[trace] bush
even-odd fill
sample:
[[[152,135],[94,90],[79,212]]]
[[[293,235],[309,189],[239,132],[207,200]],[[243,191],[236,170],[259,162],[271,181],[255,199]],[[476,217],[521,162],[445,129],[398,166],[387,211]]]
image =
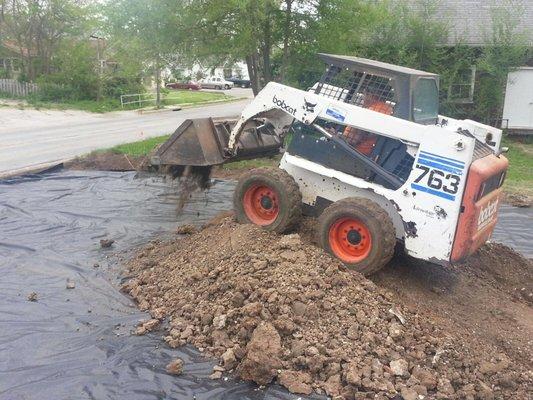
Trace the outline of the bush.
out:
[[[75,89],[68,85],[64,85],[42,81],[39,84],[39,91],[31,96],[34,98],[32,99],[42,101],[61,102],[65,102],[77,99],[77,94]]]
[[[104,96],[112,98],[119,98],[120,95],[129,94],[144,93],[146,88],[141,84],[140,79],[134,79],[126,77],[120,76],[115,76],[110,78],[105,82],[104,91]]]

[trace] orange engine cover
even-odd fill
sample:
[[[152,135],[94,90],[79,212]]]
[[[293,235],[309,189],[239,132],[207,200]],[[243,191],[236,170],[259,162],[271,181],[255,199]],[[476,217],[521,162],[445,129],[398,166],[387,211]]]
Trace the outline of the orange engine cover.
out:
[[[508,160],[503,156],[489,155],[473,162],[469,169],[465,190],[462,201],[462,212],[459,218],[450,261],[455,262],[462,260],[473,253],[487,241],[491,236],[497,221],[497,215],[501,192],[501,187],[508,165]]]

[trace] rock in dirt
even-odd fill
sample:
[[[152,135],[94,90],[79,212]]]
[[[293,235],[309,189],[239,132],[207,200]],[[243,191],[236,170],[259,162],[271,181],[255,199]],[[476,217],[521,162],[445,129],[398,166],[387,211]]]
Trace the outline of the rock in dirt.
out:
[[[286,371],[281,372],[278,377],[278,383],[283,386],[287,388],[291,393],[308,395],[312,393],[313,390],[311,385],[312,381],[311,377],[308,373],[301,371]]]
[[[410,388],[405,388],[402,388],[401,393],[403,400],[417,400],[419,399],[418,394],[416,391]]]
[[[36,302],[38,299],[38,294],[36,292],[32,292],[27,296],[27,300],[31,302]]]
[[[110,248],[115,242],[115,240],[111,239],[102,239],[101,238],[100,243],[101,248]]]
[[[509,371],[499,364],[504,358],[489,359],[491,352],[480,352],[477,347],[470,347],[448,326],[438,325],[425,314],[414,311],[388,290],[383,289],[359,274],[349,271],[339,262],[304,238],[304,233],[281,236],[250,225],[238,225],[230,217],[206,225],[205,229],[179,239],[151,244],[128,264],[131,279],[121,288],[136,300],[141,308],[170,321],[165,340],[172,348],[190,343],[221,362],[210,378],[219,379],[225,370],[234,370],[241,378],[265,385],[275,380],[294,393],[307,394],[313,391],[340,399],[369,399],[414,398],[414,393],[428,399],[465,399],[465,393],[486,394],[490,388],[496,398],[508,399],[525,398],[533,379],[521,363],[515,363],[512,377],[505,376]],[[156,318],[152,326],[142,325],[137,329],[144,332],[160,326]],[[491,363],[481,369],[480,363],[483,359]],[[153,261],[150,268],[145,267],[147,258]],[[479,384],[481,378],[486,386]]]
[[[216,380],[221,378],[222,376],[222,371],[214,371],[210,376],[209,374],[209,378],[213,380]]]
[[[182,374],[183,370],[183,367],[184,363],[182,359],[178,358],[177,359],[169,363],[166,367],[167,374],[168,373],[174,375],[178,375]]]
[[[391,361],[389,366],[393,374],[397,376],[407,376],[408,374],[408,362],[403,359],[397,359],[399,360],[395,360]]]
[[[238,369],[238,373],[242,379],[253,381],[260,385],[265,385],[271,382],[277,376],[277,371],[281,366],[281,339],[278,332],[272,324],[267,322],[262,322],[253,332],[250,340],[246,348],[246,354]]]
[[[66,284],[66,289],[74,289],[76,286],[74,281],[68,278],[67,277]]]
[[[237,360],[233,349],[229,348],[221,355],[221,359],[225,370],[229,370],[233,369],[236,365],[237,364]]]
[[[176,229],[176,233],[182,235],[189,235],[195,233],[197,230],[195,226],[191,224],[185,224],[180,226]]]
[[[135,332],[136,335],[144,335],[144,334],[152,331],[157,328],[160,324],[160,320],[154,318],[140,324],[137,328]]]

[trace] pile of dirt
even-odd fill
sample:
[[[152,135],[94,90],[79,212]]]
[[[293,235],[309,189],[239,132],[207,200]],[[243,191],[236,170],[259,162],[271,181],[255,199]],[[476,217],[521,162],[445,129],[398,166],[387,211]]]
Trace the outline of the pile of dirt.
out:
[[[517,193],[513,192],[509,193],[503,192],[503,202],[519,208],[528,208],[532,206],[533,202],[533,196],[527,194]]]
[[[74,159],[65,164],[66,168],[74,170],[87,170],[110,171],[129,171],[142,170],[146,169],[147,161],[145,156],[132,156],[124,154],[118,154],[108,151],[106,152],[92,153],[84,157]]]
[[[136,332],[140,334],[162,327],[167,330],[165,340],[172,348],[189,343],[222,361],[213,374],[213,378],[219,377],[222,370],[235,373],[242,378],[264,385],[275,380],[292,392],[306,394],[314,392],[345,399],[381,398],[403,398],[407,400],[422,398],[456,399],[527,398],[533,379],[527,362],[489,342],[476,345],[455,333],[454,327],[434,321],[425,313],[412,306],[398,294],[377,285],[359,274],[348,271],[342,264],[309,242],[305,223],[299,233],[280,236],[249,225],[238,225],[229,217],[211,224],[203,230],[176,241],[151,243],[130,262],[128,272],[133,277],[123,287],[153,319],[142,324]]]

